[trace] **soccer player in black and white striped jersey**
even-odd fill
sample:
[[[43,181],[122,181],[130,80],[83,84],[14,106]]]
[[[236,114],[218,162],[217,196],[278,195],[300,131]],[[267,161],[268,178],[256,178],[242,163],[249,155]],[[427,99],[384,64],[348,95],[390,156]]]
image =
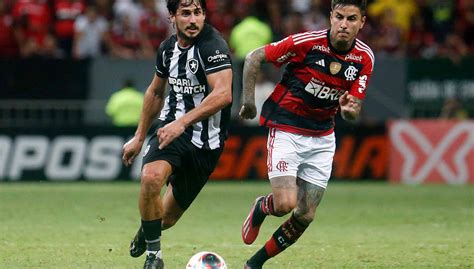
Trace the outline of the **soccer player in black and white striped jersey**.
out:
[[[139,206],[141,218],[141,226],[130,246],[130,256],[137,257],[147,251],[147,256],[144,268],[163,268],[161,248],[161,231],[174,225],[196,197],[207,181],[216,166],[222,151],[227,134],[232,98],[232,65],[228,46],[217,30],[205,23],[206,9],[206,0],[168,0],[167,5],[176,33],[162,43],[158,49],[154,77],[145,94],[141,118],[134,137],[123,146],[123,161],[125,165],[130,165],[140,152],[148,129],[155,118],[159,113],[159,123],[156,136],[151,138],[144,152],[139,199]],[[169,183],[163,198],[159,195],[165,183]],[[168,97],[164,97],[166,86],[169,90]]]

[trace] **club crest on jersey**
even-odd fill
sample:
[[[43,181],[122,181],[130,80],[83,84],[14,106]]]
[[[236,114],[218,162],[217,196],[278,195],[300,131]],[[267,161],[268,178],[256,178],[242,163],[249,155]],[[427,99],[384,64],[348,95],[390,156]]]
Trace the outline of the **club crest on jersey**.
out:
[[[344,74],[346,78],[346,80],[350,81],[354,81],[356,78],[356,74],[357,76],[358,69],[351,65],[345,70]]]
[[[330,65],[330,71],[332,75],[336,75],[340,71],[342,66],[341,63],[337,62],[331,62]]]
[[[189,59],[187,62],[186,66],[189,71],[194,74],[196,74],[196,71],[197,73],[199,67],[198,62],[196,59]]]

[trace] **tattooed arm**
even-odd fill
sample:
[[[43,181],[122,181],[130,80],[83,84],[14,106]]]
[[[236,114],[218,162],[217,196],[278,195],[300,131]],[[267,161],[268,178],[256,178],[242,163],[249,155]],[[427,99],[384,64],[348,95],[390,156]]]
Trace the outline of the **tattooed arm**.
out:
[[[255,118],[256,114],[255,97],[255,88],[257,76],[260,71],[261,64],[265,61],[265,54],[264,47],[261,47],[249,53],[246,57],[243,70],[243,104],[240,111],[239,115],[244,119],[251,119]]]

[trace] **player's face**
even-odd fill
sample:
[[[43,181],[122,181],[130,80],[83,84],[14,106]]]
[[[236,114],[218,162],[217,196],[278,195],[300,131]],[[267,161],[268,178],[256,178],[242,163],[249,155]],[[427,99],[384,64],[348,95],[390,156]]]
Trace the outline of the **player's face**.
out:
[[[197,37],[201,31],[204,25],[205,18],[205,14],[198,1],[196,1],[190,5],[185,7],[180,5],[175,15],[171,17],[176,26],[178,36],[180,40],[180,45],[187,46]]]
[[[353,41],[358,33],[362,28],[364,24],[365,20],[365,16],[362,16],[360,9],[356,6],[352,5],[348,5],[344,6],[337,6],[332,10],[330,18],[331,26],[331,30],[330,35],[333,45],[338,44],[343,47],[348,48],[351,46]]]

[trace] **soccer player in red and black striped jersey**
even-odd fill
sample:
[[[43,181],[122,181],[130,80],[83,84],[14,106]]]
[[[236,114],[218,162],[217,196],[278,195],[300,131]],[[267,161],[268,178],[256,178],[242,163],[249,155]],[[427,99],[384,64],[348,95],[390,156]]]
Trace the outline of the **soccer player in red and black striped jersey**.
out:
[[[268,259],[278,254],[294,243],[299,238],[314,219],[316,209],[322,198],[330,176],[335,149],[334,120],[336,114],[340,109],[343,120],[353,121],[358,118],[374,64],[374,56],[372,51],[365,43],[355,38],[365,23],[366,0],[333,0],[330,16],[331,27],[327,30],[301,33],[289,36],[282,40],[257,49],[247,55],[244,66],[243,77],[243,87],[244,101],[239,115],[245,119],[252,119],[257,115],[254,98],[256,78],[262,62],[269,62],[279,67],[286,64],[284,74],[271,95],[264,103],[260,117],[260,124],[269,128],[267,166],[273,193],[257,198],[249,214],[242,227],[242,239],[247,244],[251,244],[255,241],[264,218],[269,215],[283,216],[291,212],[291,216],[278,228],[264,246],[249,259],[243,267],[248,269],[261,268]]]

